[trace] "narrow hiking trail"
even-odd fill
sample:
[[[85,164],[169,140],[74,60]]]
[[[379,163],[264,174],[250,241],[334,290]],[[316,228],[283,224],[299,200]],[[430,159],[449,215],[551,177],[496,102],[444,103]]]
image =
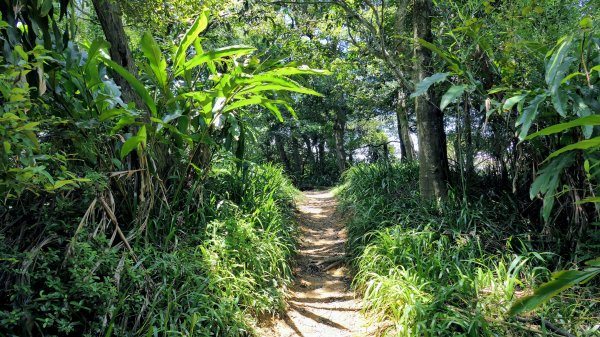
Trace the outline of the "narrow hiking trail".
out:
[[[336,213],[337,203],[331,191],[316,191],[314,192],[304,192],[304,197],[298,206],[298,217],[301,233],[298,252],[297,265],[295,269],[296,281],[289,291],[288,298],[288,307],[283,317],[275,321],[262,332],[265,337],[342,337],[371,336],[365,325],[365,321],[360,312],[361,304],[349,287],[351,281],[347,267],[343,264],[344,246],[346,239],[345,228],[341,215]]]

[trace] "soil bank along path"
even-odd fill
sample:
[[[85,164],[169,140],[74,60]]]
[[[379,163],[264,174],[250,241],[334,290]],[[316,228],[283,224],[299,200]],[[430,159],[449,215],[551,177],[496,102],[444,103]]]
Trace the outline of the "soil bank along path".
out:
[[[336,213],[336,201],[331,191],[317,191],[315,192],[304,192],[304,197],[298,208],[298,217],[301,233],[299,244],[297,265],[295,269],[296,280],[288,295],[288,307],[284,315],[263,332],[263,336],[276,337],[344,337],[371,336],[360,313],[361,303],[350,289],[350,280],[349,272],[343,260],[346,237],[344,224],[341,216]]]

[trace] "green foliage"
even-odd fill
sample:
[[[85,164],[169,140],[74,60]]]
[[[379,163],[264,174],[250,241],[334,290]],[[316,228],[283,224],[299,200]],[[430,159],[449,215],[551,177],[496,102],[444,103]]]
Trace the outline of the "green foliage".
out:
[[[11,59],[0,66],[0,119],[4,127],[0,132],[0,191],[3,197],[0,207],[0,278],[3,282],[0,297],[8,299],[0,304],[0,336],[177,336],[246,336],[254,334],[255,316],[279,312],[284,306],[282,289],[291,281],[290,257],[293,253],[295,228],[289,213],[296,191],[278,167],[254,164],[243,159],[250,119],[244,114],[260,115],[261,110],[247,108],[254,103],[276,114],[281,106],[291,111],[290,97],[282,92],[318,94],[287,76],[328,73],[292,64],[263,64],[249,54],[254,48],[234,46],[203,52],[199,35],[209,22],[205,11],[170,56],[165,56],[152,35],[142,35],[140,74],[133,74],[106,57],[107,43],[98,39],[85,48],[72,41],[54,51],[38,46],[29,51],[0,39],[4,52],[11,51]],[[121,90],[110,77],[116,74],[127,80],[144,106],[122,101]],[[177,70],[173,59],[180,58]]]
[[[589,281],[596,276],[600,274],[600,259],[596,259],[587,262],[586,265],[592,266],[581,271],[575,270],[565,270],[556,272],[552,274],[552,280],[542,285],[536,289],[533,295],[522,298],[515,302],[509,311],[509,315],[515,315],[526,311],[530,311],[538,307],[545,302],[559,293],[569,288],[579,284],[583,284]]]
[[[26,191],[36,194],[43,192],[52,192],[58,190],[67,190],[89,181],[68,170],[67,156],[63,153],[50,149],[39,141],[39,134],[66,121],[44,114],[45,105],[35,98],[46,91],[46,84],[43,75],[44,62],[52,59],[47,51],[40,45],[27,53],[19,44],[12,49],[11,62],[5,62],[4,58],[0,56],[0,122],[2,126],[0,131],[0,194],[4,203],[8,199],[17,198]],[[31,87],[25,76],[35,75],[38,80],[38,87]],[[0,27],[6,26],[6,22],[0,20]]]
[[[524,234],[508,232],[511,227],[523,231],[523,221],[509,218],[514,210],[497,208],[511,204],[505,200],[499,201],[493,193],[487,192],[476,202],[456,199],[452,196],[438,208],[422,204],[415,194],[418,169],[413,163],[389,165],[378,164],[355,166],[347,172],[339,194],[344,209],[352,212],[352,218],[348,224],[349,238],[348,246],[356,274],[353,285],[363,294],[366,314],[373,322],[390,321],[394,324],[383,333],[392,336],[529,336],[533,333],[544,333],[537,328],[513,322],[507,315],[510,305],[531,287],[548,279],[550,272],[547,266],[552,260],[553,254],[535,252]],[[577,335],[588,335],[594,332],[594,313],[598,304],[585,301],[593,298],[597,285],[591,284],[586,288],[571,292],[559,300],[550,300],[540,313],[549,321],[558,322]]]
[[[167,212],[153,220],[148,236],[159,235],[151,246],[134,245],[133,249],[140,260],[110,244],[111,240],[101,225],[94,229],[94,224],[88,224],[71,239],[57,231],[28,252],[22,252],[3,239],[0,251],[2,255],[1,272],[10,285],[11,305],[4,303],[0,312],[1,334],[8,335],[79,336],[83,335],[132,336],[183,334],[197,336],[245,336],[252,333],[253,314],[278,312],[283,306],[282,288],[291,281],[289,262],[293,249],[295,228],[289,217],[295,190],[277,167],[252,165],[242,174],[231,164],[223,164],[214,170],[207,184],[207,200],[198,207],[194,191],[190,191],[183,209],[188,210],[175,217]],[[68,253],[63,248],[65,239],[70,239]],[[61,231],[64,224],[55,228]],[[161,234],[160,229],[171,233]]]
[[[418,83],[415,89],[415,92],[412,93],[410,97],[412,98],[420,96],[426,94],[428,89],[433,85],[440,82],[445,81],[450,73],[437,73],[433,75],[426,78],[422,81]]]

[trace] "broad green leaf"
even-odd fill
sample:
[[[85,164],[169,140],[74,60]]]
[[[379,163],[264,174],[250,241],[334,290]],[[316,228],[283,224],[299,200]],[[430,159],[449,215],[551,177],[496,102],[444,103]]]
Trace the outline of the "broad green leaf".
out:
[[[593,115],[591,108],[586,104],[585,100],[578,95],[572,93],[571,98],[573,101],[573,109],[577,116],[582,117],[587,117]],[[594,125],[582,125],[581,128],[585,139],[589,139],[593,135]]]
[[[153,99],[143,84],[128,71],[124,68],[113,61],[105,58],[103,60],[108,66],[114,70],[125,79],[142,99],[149,109],[153,116],[157,116],[157,108],[155,103]]]
[[[90,180],[88,179],[82,178],[79,178],[75,179],[68,179],[55,181],[53,185],[46,187],[46,190],[51,191],[53,191],[61,188],[65,186],[70,185],[78,186],[78,183],[85,182],[90,182]]]
[[[427,41],[422,39],[418,39],[418,43],[432,51],[437,54],[445,60],[449,64],[451,69],[459,75],[462,75],[464,71],[463,71],[460,63],[458,59],[446,52],[442,50],[433,44]]]
[[[545,136],[558,133],[571,128],[581,126],[585,126],[600,125],[600,115],[591,115],[585,117],[579,118],[575,120],[568,122],[554,125],[532,134],[526,137],[525,140],[529,140],[541,136]]]
[[[123,109],[119,108],[114,108],[116,109],[111,109],[103,112],[99,117],[99,120],[102,122],[106,121],[115,117],[121,116],[128,113],[127,112],[127,111]]]
[[[528,95],[526,94],[521,94],[523,95],[519,95],[511,97],[504,102],[502,109],[504,111],[508,111],[512,109],[514,105],[522,101]]]
[[[521,125],[521,130],[519,134],[519,139],[522,140],[526,137],[529,130],[533,122],[537,116],[539,107],[542,102],[546,99],[547,95],[545,94],[540,94],[534,98],[524,110],[521,116],[515,125],[517,126]]]
[[[27,131],[36,130],[37,125],[41,124],[39,123],[41,122],[31,122],[16,128],[16,131]]]
[[[583,140],[578,142],[564,147],[554,152],[547,157],[544,161],[545,162],[566,152],[576,150],[583,150],[592,149],[600,147],[600,137],[590,138],[592,139]]]
[[[554,203],[554,196],[558,187],[560,182],[561,174],[565,168],[569,166],[573,163],[575,156],[570,154],[558,158],[547,164],[543,169],[538,172],[538,175],[532,184],[530,190],[530,198],[534,199],[538,193],[544,194],[542,213],[544,220],[548,222]]]
[[[208,25],[208,17],[209,11],[205,9],[200,15],[194,22],[190,28],[185,34],[176,51],[173,60],[173,65],[175,72],[179,72],[179,70],[183,67],[186,60],[186,56],[187,50],[192,43],[198,38],[200,33],[205,30]]]
[[[579,27],[583,29],[591,29],[593,26],[593,22],[591,18],[589,17],[584,17],[579,23]]]
[[[99,55],[101,50],[110,48],[110,44],[106,41],[102,39],[97,39],[92,42],[88,50],[88,53],[87,58],[84,69],[85,68],[86,69],[96,60]]]
[[[533,310],[557,294],[575,285],[586,282],[600,273],[600,268],[587,268],[581,271],[575,270],[560,271],[552,274],[552,280],[542,285],[534,291],[533,295],[524,297],[516,301],[509,310],[509,315],[513,316],[524,312]]]
[[[560,45],[559,45],[551,51],[550,58],[546,65],[546,71],[545,80],[549,87],[552,87],[557,81],[560,85],[560,81],[564,78],[557,78],[565,60],[568,56],[573,40],[573,36],[568,36],[560,40]]]
[[[451,103],[459,97],[462,96],[466,88],[466,86],[462,85],[457,85],[449,88],[449,89],[443,96],[440,104],[440,108],[442,111]]]
[[[191,59],[184,64],[179,70],[175,72],[175,76],[179,76],[187,70],[193,69],[193,68],[208,62],[215,61],[227,57],[235,55],[240,56],[248,54],[257,49],[253,47],[241,45],[236,45],[234,46],[230,46],[217,49],[196,56]]]
[[[145,56],[148,61],[154,77],[158,85],[161,89],[167,93],[169,93],[167,86],[167,81],[168,77],[167,70],[167,64],[159,48],[151,34],[145,32],[141,40],[141,48]]]
[[[147,138],[146,125],[142,126],[138,132],[137,136],[139,139],[141,144],[145,147],[147,143]]]
[[[584,76],[586,75],[580,72],[575,72],[568,75],[561,81],[561,85],[566,83],[567,82],[571,79],[577,76]]]
[[[576,204],[581,205],[579,204],[592,203],[600,203],[600,197],[589,197],[591,198],[586,198],[576,202]]]
[[[416,85],[415,92],[410,95],[411,99],[422,95],[426,93],[430,87],[432,85],[439,82],[445,81],[450,73],[437,73],[433,75],[424,79]]]
[[[488,94],[491,95],[496,93],[510,90],[510,88],[508,87],[494,87],[489,90],[488,89]]]
[[[561,116],[565,117],[567,113],[566,108],[568,98],[566,92],[559,90],[562,82],[570,68],[572,63],[577,60],[573,57],[570,57],[569,55],[573,42],[573,36],[569,36],[562,39],[560,44],[551,51],[550,58],[546,64],[546,72],[545,79],[548,86],[553,105],[557,111]]]
[[[585,262],[586,265],[596,267],[600,267],[600,257]]]
[[[553,105],[558,113],[563,117],[566,117],[567,113],[566,109],[568,100],[568,96],[566,92],[561,90],[554,93],[551,95]]]
[[[121,149],[120,154],[121,159],[125,158],[130,152],[137,148],[141,141],[138,136],[132,136],[124,143]]]

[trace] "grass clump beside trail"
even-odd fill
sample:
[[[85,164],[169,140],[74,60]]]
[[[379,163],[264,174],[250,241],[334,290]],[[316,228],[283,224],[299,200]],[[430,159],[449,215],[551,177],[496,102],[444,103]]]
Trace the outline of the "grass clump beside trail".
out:
[[[597,300],[598,286],[592,284],[571,290],[550,301],[535,313],[517,320],[507,317],[506,312],[516,298],[530,292],[533,286],[548,280],[550,273],[549,266],[556,260],[553,254],[535,252],[529,241],[528,224],[519,218],[516,211],[494,191],[477,197],[476,202],[467,202],[452,195],[438,208],[420,202],[418,192],[418,166],[411,163],[358,165],[347,172],[342,186],[338,191],[344,210],[350,210],[353,216],[348,225],[349,234],[348,249],[352,258],[355,273],[354,285],[364,297],[365,311],[374,322],[390,321],[394,324],[383,333],[390,336],[529,336],[536,335],[555,336],[554,332],[538,323],[543,320],[579,336],[590,336],[598,333],[600,317],[600,305]]]
[[[0,310],[0,336],[247,336],[253,334],[254,315],[275,312],[283,307],[282,288],[291,281],[291,271],[288,263],[293,252],[295,227],[289,214],[296,191],[278,168],[268,165],[255,165],[238,170],[232,165],[222,164],[215,168],[205,182],[189,188],[177,212],[167,208],[150,220],[144,233],[131,242],[132,254],[112,237],[114,227],[101,219],[90,221],[75,235],[76,217],[58,217],[59,212],[76,214],[68,204],[44,209],[46,219],[56,224],[45,226],[45,233],[28,249],[24,248],[27,240],[0,240],[2,292]],[[19,238],[11,233],[11,228],[5,224],[1,230],[4,237]]]

